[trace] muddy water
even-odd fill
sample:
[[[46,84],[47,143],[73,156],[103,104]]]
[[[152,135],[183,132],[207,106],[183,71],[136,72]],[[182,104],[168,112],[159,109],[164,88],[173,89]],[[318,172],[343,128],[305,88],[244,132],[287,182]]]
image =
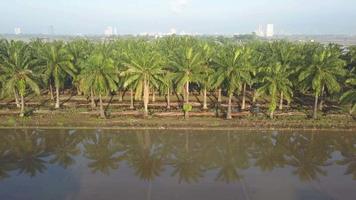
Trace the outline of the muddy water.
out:
[[[83,200],[109,200],[113,199],[134,200],[146,199],[157,200],[192,200],[281,199],[335,199],[352,200],[356,199],[356,134],[351,133],[283,132],[227,132],[205,131],[142,131],[76,130],[0,130],[0,200],[37,200],[41,199],[66,200],[78,199]]]

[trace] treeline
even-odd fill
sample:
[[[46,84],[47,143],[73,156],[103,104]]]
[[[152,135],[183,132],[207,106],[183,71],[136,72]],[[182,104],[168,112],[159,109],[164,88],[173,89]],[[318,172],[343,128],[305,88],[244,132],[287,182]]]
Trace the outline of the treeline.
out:
[[[228,97],[228,108],[225,116],[231,120],[232,104],[232,99],[237,96],[241,96],[240,110],[245,110],[247,106],[246,102],[253,106],[261,99],[268,102],[268,114],[272,119],[276,108],[282,110],[285,104],[291,105],[297,98],[314,97],[313,118],[317,118],[318,110],[323,110],[326,99],[341,104],[349,105],[350,112],[356,110],[356,47],[344,47],[334,44],[307,43],[280,41],[255,41],[243,42],[228,40],[172,36],[158,39],[137,38],[117,39],[102,41],[91,41],[83,39],[74,40],[69,42],[59,41],[48,42],[37,40],[29,42],[0,40],[0,89],[2,95],[14,98],[17,105],[21,110],[21,116],[25,116],[25,96],[31,93],[39,94],[43,91],[48,91],[55,103],[56,110],[60,107],[60,92],[65,88],[73,90],[79,95],[90,96],[90,104],[92,108],[96,107],[95,98],[99,99],[100,116],[105,119],[105,113],[103,107],[103,96],[113,95],[122,91],[131,91],[136,100],[143,100],[144,116],[148,115],[149,95],[157,93],[166,96],[167,105],[169,109],[171,93],[182,94],[185,102],[182,108],[187,117],[192,108],[189,98],[190,93],[194,91],[204,94],[202,110],[208,109],[207,100],[208,93],[214,92],[218,93],[217,106],[221,101],[221,95]],[[251,94],[248,100],[246,93]]]
[[[259,170],[263,172],[271,172],[275,170],[286,170],[303,181],[308,182],[318,180],[327,175],[329,170],[335,172],[335,167],[340,166],[340,174],[356,180],[355,153],[355,146],[356,138],[354,134],[331,134],[323,133],[323,135],[307,134],[290,134],[286,133],[262,134],[245,133],[236,134],[230,133],[210,134],[186,132],[181,131],[176,134],[153,134],[148,131],[140,132],[127,132],[119,134],[110,134],[113,132],[102,130],[99,134],[96,130],[90,131],[60,130],[56,132],[36,130],[14,130],[0,134],[0,182],[4,179],[9,178],[13,175],[22,175],[32,177],[46,173],[51,167],[70,169],[76,166],[82,166],[89,168],[93,173],[114,174],[127,164],[138,178],[145,181],[152,181],[161,175],[168,174],[183,183],[196,183],[200,181],[207,175],[219,182],[234,183],[244,178],[249,169]]]

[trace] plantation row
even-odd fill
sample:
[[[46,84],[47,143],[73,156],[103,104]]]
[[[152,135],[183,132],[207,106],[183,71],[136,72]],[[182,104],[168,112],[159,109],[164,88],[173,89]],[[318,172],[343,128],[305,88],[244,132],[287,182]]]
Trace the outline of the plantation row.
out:
[[[225,94],[228,99],[227,119],[231,119],[233,97],[241,96],[241,110],[246,109],[248,100],[252,105],[261,99],[268,102],[268,114],[272,119],[276,108],[283,109],[283,105],[293,103],[297,97],[302,99],[312,96],[314,100],[313,118],[317,118],[318,109],[322,110],[326,101],[344,105],[350,106],[350,112],[356,110],[356,47],[343,48],[334,44],[325,45],[316,43],[295,43],[284,41],[254,41],[244,42],[203,38],[171,36],[159,39],[137,38],[108,40],[108,41],[92,41],[80,39],[67,42],[61,41],[47,42],[36,40],[29,42],[0,40],[0,89],[2,97],[13,98],[20,109],[21,116],[25,116],[25,96],[32,93],[40,95],[40,91],[47,91],[55,101],[55,108],[59,110],[61,89],[69,88],[79,95],[85,95],[90,97],[90,105],[95,108],[95,98],[99,99],[100,116],[105,119],[105,113],[103,107],[103,97],[128,90],[135,94],[135,100],[143,100],[144,110],[144,115],[148,116],[149,94],[158,93],[165,96],[169,108],[171,93],[182,94],[185,102],[182,108],[187,117],[192,108],[189,98],[190,93],[195,91],[203,94],[203,110],[208,109],[207,98],[209,92],[217,92],[219,97],[217,102],[221,102],[221,94]],[[247,93],[253,95],[247,100]]]

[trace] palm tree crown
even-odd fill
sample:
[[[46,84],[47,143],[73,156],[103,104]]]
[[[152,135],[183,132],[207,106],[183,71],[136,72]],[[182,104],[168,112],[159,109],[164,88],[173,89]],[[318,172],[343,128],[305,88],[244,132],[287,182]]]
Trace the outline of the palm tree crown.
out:
[[[40,90],[38,84],[36,83],[35,76],[32,70],[33,66],[33,61],[30,55],[29,46],[21,41],[13,41],[6,44],[8,46],[5,54],[2,58],[2,72],[0,76],[0,79],[4,80],[4,91],[8,94],[15,94],[15,98],[19,94],[21,98],[21,111],[20,115],[24,117],[24,97],[26,94],[27,89],[33,90],[36,94],[40,94]]]

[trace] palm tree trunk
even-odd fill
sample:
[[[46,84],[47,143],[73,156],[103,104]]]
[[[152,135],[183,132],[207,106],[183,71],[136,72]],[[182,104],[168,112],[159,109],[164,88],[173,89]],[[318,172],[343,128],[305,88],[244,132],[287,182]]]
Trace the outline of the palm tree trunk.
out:
[[[243,111],[246,107],[245,103],[246,101],[246,83],[244,83],[243,86],[243,91],[242,104],[241,108]]]
[[[130,109],[134,109],[134,102],[133,89],[130,89]]]
[[[218,102],[221,103],[222,101],[222,91],[220,87],[218,90]]]
[[[252,102],[255,103],[256,101],[256,91],[257,90],[253,89],[253,97]]]
[[[167,109],[170,109],[170,89],[168,86],[167,91]]]
[[[95,102],[94,97],[93,89],[91,89],[91,95],[90,93],[91,99],[91,107],[93,110],[96,106]]]
[[[323,110],[324,100],[324,89],[325,89],[323,85],[322,89],[320,102],[319,106],[319,110],[322,111]]]
[[[25,116],[25,112],[24,108],[25,104],[24,101],[24,97],[25,96],[21,95],[21,106],[20,117],[24,117]]]
[[[207,110],[208,109],[207,104],[207,91],[206,87],[204,87],[203,96],[203,110]]]
[[[188,111],[184,111],[184,119],[189,119],[189,112]]]
[[[274,117],[274,111],[270,111],[270,116],[269,114],[270,119],[273,119]]]
[[[121,102],[123,101],[123,93],[120,89],[118,92],[118,99],[119,97],[118,101]]]
[[[188,105],[189,101],[189,81],[187,81],[186,86],[186,102]]]
[[[103,106],[103,103],[101,94],[99,94],[99,98],[100,108],[100,117],[104,119],[106,118]]]
[[[17,89],[12,90],[14,91],[14,95],[15,99],[16,107],[19,108],[21,107],[19,100],[18,94],[16,90]]]
[[[55,109],[59,109],[60,107],[59,92],[59,88],[57,85],[56,90],[56,100]]]
[[[148,111],[149,95],[149,86],[147,80],[144,80],[144,95],[143,99],[144,103],[144,116],[147,117],[148,115]]]
[[[318,94],[315,94],[314,110],[313,114],[313,118],[316,119],[317,119],[317,115],[318,105]]]
[[[49,91],[51,100],[54,100],[53,89],[51,82],[49,85]]]
[[[75,86],[76,94],[80,96],[82,95],[81,89],[80,91],[79,85],[77,85]]]
[[[155,90],[152,90],[152,102],[155,102],[156,101],[155,94]]]
[[[227,112],[226,119],[232,119],[232,114],[231,116],[232,110],[232,98],[233,94],[231,94],[233,93],[229,94],[228,104],[228,108]]]
[[[283,92],[281,92],[280,97],[280,99],[279,110],[283,110],[283,94],[284,96]]]

